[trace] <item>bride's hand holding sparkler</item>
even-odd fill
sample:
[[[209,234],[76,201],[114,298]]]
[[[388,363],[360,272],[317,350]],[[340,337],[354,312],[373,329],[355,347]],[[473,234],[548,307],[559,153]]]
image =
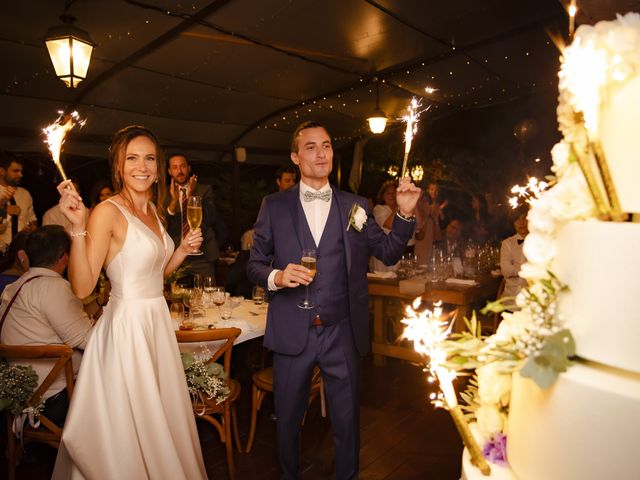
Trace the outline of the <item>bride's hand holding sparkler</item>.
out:
[[[86,215],[86,208],[79,193],[76,190],[71,180],[65,180],[59,184],[57,188],[61,196],[59,203],[59,209],[71,223],[73,227],[72,232],[84,231]]]

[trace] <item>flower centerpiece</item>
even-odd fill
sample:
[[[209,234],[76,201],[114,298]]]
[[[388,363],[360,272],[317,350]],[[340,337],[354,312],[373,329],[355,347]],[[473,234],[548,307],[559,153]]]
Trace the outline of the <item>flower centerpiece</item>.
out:
[[[219,364],[214,362],[206,363],[211,356],[210,352],[205,346],[200,353],[196,355],[189,352],[181,352],[181,358],[190,395],[194,400],[198,399],[203,403],[204,399],[215,400],[216,404],[220,404],[228,398],[230,391],[226,383],[226,374],[223,367]]]

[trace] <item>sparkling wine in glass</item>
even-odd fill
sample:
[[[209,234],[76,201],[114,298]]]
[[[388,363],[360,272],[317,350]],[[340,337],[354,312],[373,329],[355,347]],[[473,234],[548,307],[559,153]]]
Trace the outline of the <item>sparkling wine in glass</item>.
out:
[[[317,272],[316,265],[316,254],[315,250],[310,250],[306,249],[302,251],[301,264],[303,266],[310,270],[310,275],[314,278]],[[309,309],[314,308],[315,305],[309,300],[308,285],[305,285],[305,297],[303,301],[298,304],[298,307],[304,309]]]
[[[218,306],[219,315],[222,320],[222,316],[220,310],[220,306],[225,303],[225,291],[224,287],[218,286],[214,286],[211,295],[211,299],[214,304]]]
[[[202,196],[191,195],[188,197],[187,210],[187,219],[189,226],[192,231],[200,227],[202,220]],[[203,255],[203,252],[199,249],[191,252],[188,254],[194,256],[199,255]]]

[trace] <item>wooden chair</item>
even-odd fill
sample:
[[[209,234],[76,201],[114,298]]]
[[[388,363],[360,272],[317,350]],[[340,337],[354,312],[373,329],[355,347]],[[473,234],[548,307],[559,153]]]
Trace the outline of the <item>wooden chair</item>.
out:
[[[249,435],[245,451],[249,453],[252,449],[255,433],[257,418],[257,414],[267,393],[273,392],[273,367],[268,367],[253,374],[252,378],[253,382],[251,415],[251,421]],[[316,366],[313,371],[312,375],[310,395],[308,405],[310,405],[317,396],[320,395],[322,417],[326,417],[324,390],[322,376],[319,368]]]
[[[220,341],[219,345],[210,358],[207,363],[217,362],[222,364],[227,375],[227,385],[231,393],[225,401],[219,404],[213,399],[199,398],[192,401],[195,418],[206,421],[215,427],[218,432],[221,442],[225,444],[228,468],[230,478],[235,478],[235,467],[233,455],[232,434],[232,428],[237,450],[241,452],[242,448],[238,433],[235,403],[241,392],[241,387],[239,382],[230,378],[232,349],[234,342],[241,333],[239,328],[232,327],[198,331],[177,330],[176,335],[179,343],[212,342]],[[218,361],[223,356],[222,362]]]
[[[2,345],[0,347],[0,358],[16,360],[28,364],[28,359],[57,359],[48,374],[34,392],[28,403],[29,406],[36,406],[40,404],[42,396],[63,371],[65,375],[67,394],[70,401],[74,386],[74,380],[72,360],[73,349],[65,345]],[[8,474],[9,480],[14,480],[16,467],[19,463],[25,445],[32,442],[45,443],[55,448],[59,447],[62,433],[62,429],[41,413],[39,418],[40,424],[38,428],[33,428],[26,421],[23,429],[21,442],[14,436],[12,429],[15,416],[7,411],[7,440]]]

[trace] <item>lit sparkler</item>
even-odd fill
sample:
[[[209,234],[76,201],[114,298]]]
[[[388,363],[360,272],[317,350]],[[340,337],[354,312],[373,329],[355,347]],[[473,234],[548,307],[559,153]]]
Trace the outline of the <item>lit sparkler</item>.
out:
[[[417,124],[419,120],[420,114],[424,111],[428,110],[429,107],[423,110],[418,110],[421,105],[420,101],[413,97],[410,104],[407,108],[409,113],[403,117],[402,121],[406,123],[405,136],[405,145],[403,163],[401,173],[401,178],[404,178],[407,174],[407,163],[408,157],[411,147],[413,137],[417,132]]]
[[[576,0],[571,0],[571,3],[568,10],[569,16],[569,38],[573,38],[575,27],[575,19],[577,12]]]
[[[543,191],[549,188],[549,184],[543,181],[539,181],[536,177],[530,177],[527,184],[525,186],[515,185],[511,188],[511,193],[515,195],[509,198],[509,205],[514,209],[518,207],[521,200],[527,203],[531,203],[540,196]]]
[[[427,309],[420,312],[416,311],[420,304],[420,298],[417,298],[411,307],[407,307],[406,312],[408,318],[402,320],[406,327],[402,336],[414,342],[414,349],[419,353],[428,358],[428,369],[431,375],[428,381],[432,382],[437,381],[441,394],[432,396],[432,400],[437,407],[443,407],[448,410],[461,437],[470,454],[472,463],[477,466],[484,475],[489,475],[491,470],[471,432],[458,403],[453,383],[456,376],[456,372],[445,367],[446,352],[438,346],[441,342],[445,341],[451,332],[453,322],[444,321],[441,302],[435,303],[433,311]]]
[[[60,115],[54,123],[46,127],[43,131],[46,136],[45,143],[47,144],[53,160],[64,181],[68,179],[61,164],[60,157],[62,146],[69,131],[78,123],[82,127],[86,121],[80,119],[78,112],[75,111],[71,113],[67,114],[59,112]]]

